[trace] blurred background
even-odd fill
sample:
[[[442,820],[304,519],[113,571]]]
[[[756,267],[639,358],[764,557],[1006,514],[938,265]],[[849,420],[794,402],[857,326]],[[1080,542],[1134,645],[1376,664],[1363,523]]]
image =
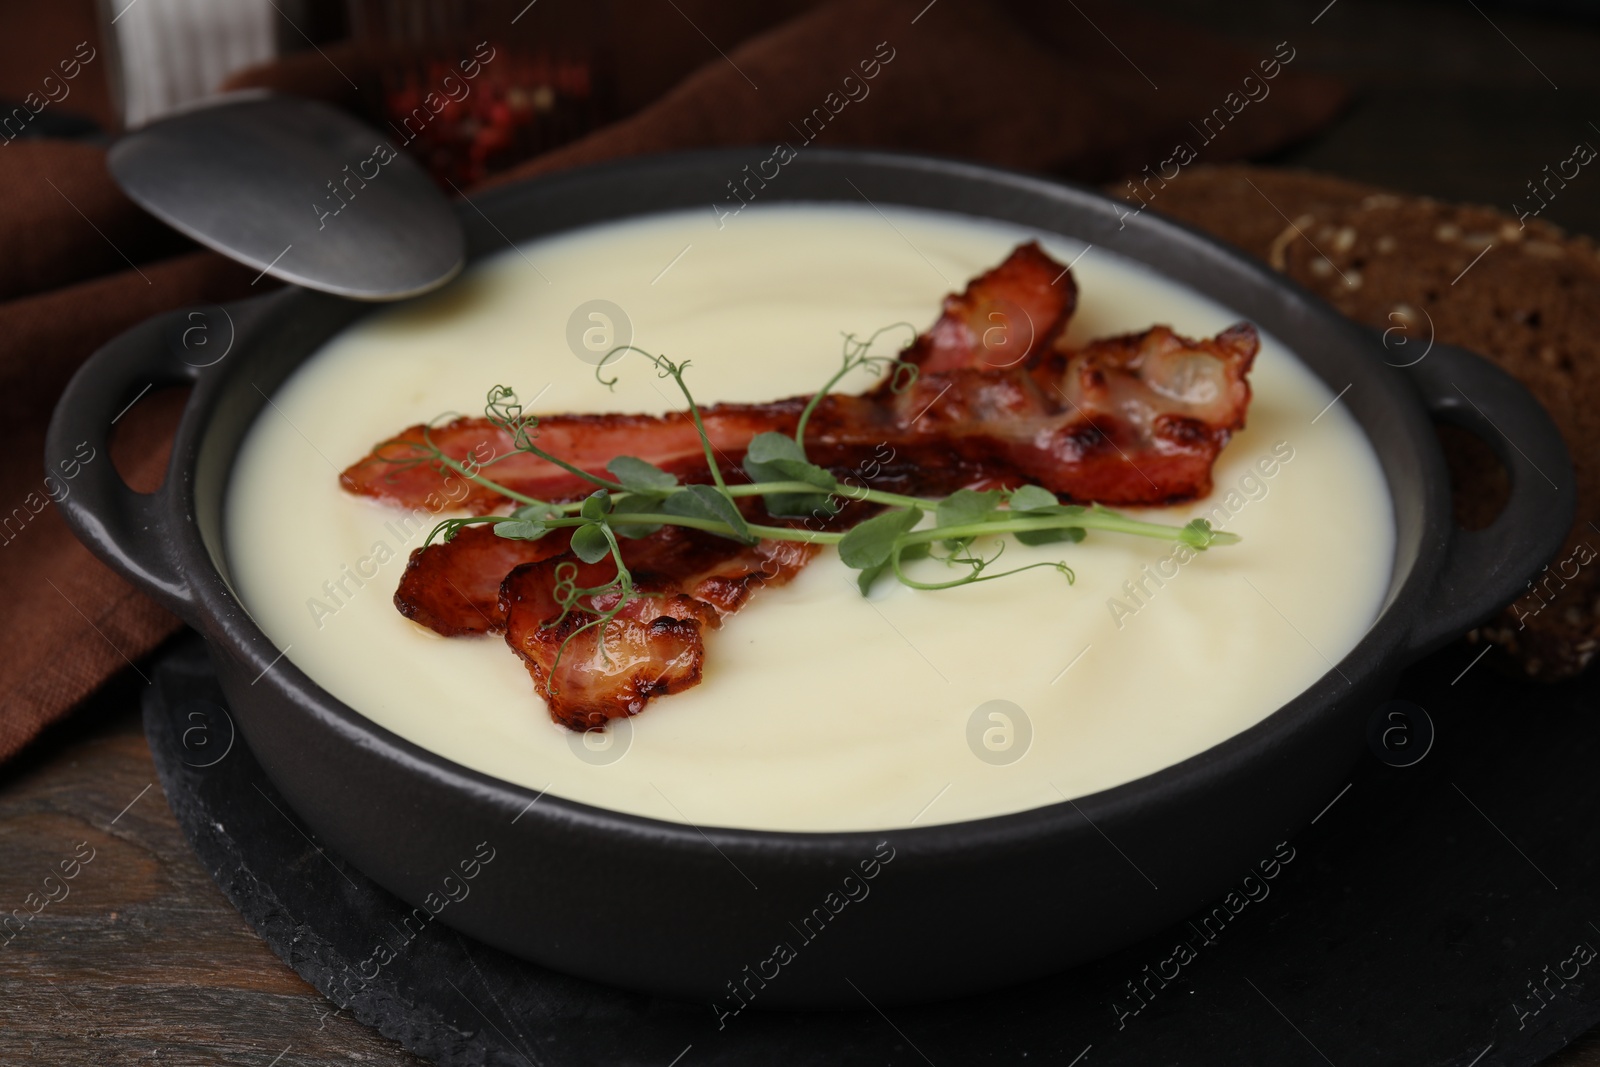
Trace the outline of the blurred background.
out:
[[[0,43],[0,115],[12,117],[30,92],[51,95],[51,105],[24,123],[0,121],[7,137],[98,137],[149,121],[277,61],[273,78],[280,85],[302,81],[321,95],[337,95],[341,78],[349,82],[349,100],[379,125],[407,113],[444,63],[482,39],[508,52],[511,60],[490,66],[491,93],[477,93],[410,147],[438,174],[464,185],[642,107],[685,73],[632,53],[622,63],[607,47],[619,26],[659,22],[650,32],[697,41],[695,26],[655,0],[593,0],[582,5],[505,0],[63,0],[10,13]],[[1354,90],[1352,102],[1331,127],[1264,161],[1306,167],[1399,190],[1511,209],[1530,181],[1569,157],[1577,141],[1600,142],[1600,0],[1305,0],[1293,3],[1270,0],[1145,0],[1128,6],[1191,24],[1263,55],[1286,38],[1297,48],[1296,68],[1334,75]],[[1600,235],[1600,197],[1576,188],[1551,202],[1540,217],[1572,230]],[[79,77],[55,90],[42,84],[54,66],[41,57],[69,56],[85,40],[99,55]],[[807,4],[783,0],[750,17],[752,30]],[[350,82],[353,48],[365,70],[376,63],[382,77]],[[1139,43],[1122,41],[1136,60]]]
[[[0,334],[0,507],[13,507],[38,488],[45,419],[70,374],[99,345],[159,311],[235,300],[274,285],[155,224],[113,187],[100,150],[119,135],[230,88],[269,88],[327,99],[355,111],[420,160],[443,188],[475,189],[566,145],[563,167],[639,151],[777,137],[838,82],[811,58],[850,35],[868,2],[843,0],[827,22],[754,47],[748,42],[817,5],[812,0],[53,0],[6,4],[0,28]],[[921,0],[893,13],[905,46],[875,105],[846,111],[823,144],[889,143],[1038,169],[1121,188],[1123,173],[1156,159],[1281,41],[1294,48],[1293,73],[1275,82],[1271,108],[1251,107],[1201,163],[1249,160],[1517,214],[1534,206],[1529,185],[1547,182],[1538,220],[1600,238],[1600,164],[1572,171],[1578,147],[1600,148],[1600,0],[1137,0]],[[293,1034],[289,1063],[421,1063],[330,1005],[277,961],[213,887],[156,792],[137,711],[144,663],[179,625],[88,557],[42,501],[20,546],[1,554],[0,673],[0,890],[14,904],[67,836],[138,804],[119,827],[117,876],[75,892],[72,934],[33,942],[31,965],[13,949],[0,976],[0,1062],[123,1062],[270,1062]],[[1581,472],[1597,451],[1593,244],[1575,240],[1570,260],[1507,253],[1491,257],[1457,289],[1449,280],[1473,252],[1439,238],[1430,215],[1414,261],[1352,293],[1317,279],[1311,249],[1291,249],[1287,273],[1370,325],[1387,326],[1390,303],[1434,286],[1442,340],[1480,346],[1542,383],[1541,400],[1563,417]],[[156,391],[124,412],[111,460],[137,488],[157,485],[183,391]],[[1251,191],[1208,226],[1259,254],[1324,187],[1266,171],[1250,171],[1285,209]],[[1600,584],[1582,587],[1593,606],[1554,638],[1600,642]],[[414,122],[422,98],[461,71],[473,87]],[[1600,1029],[1551,1062],[1572,1067],[1600,1065]],[[1213,203],[1178,188],[1152,206],[1200,215]],[[1562,291],[1559,272],[1582,257],[1585,287]],[[1483,446],[1461,434],[1470,469],[1493,467]],[[731,55],[772,75],[756,93]],[[1600,500],[1600,473],[1587,471],[1583,501]],[[1499,216],[1466,229],[1517,229]],[[1224,190],[1225,180],[1195,178],[1196,190]],[[1490,323],[1502,294],[1514,316]],[[1022,85],[1069,86],[1031,96]]]

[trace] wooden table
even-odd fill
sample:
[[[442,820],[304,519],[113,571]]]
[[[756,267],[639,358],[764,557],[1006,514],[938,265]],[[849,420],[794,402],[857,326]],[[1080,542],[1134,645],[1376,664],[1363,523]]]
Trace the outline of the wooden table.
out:
[[[42,892],[44,879],[74,854],[93,856],[51,901],[0,954],[0,1065],[225,1064],[294,1067],[328,1064],[420,1065],[424,1062],[340,1012],[278,959],[233,910],[191,852],[161,792],[136,709],[143,682],[131,673],[106,689],[68,730],[59,730],[0,774],[0,904],[8,914]]]
[[[58,730],[0,777],[0,904],[6,911],[23,905],[64,859],[93,850],[93,857],[68,884],[68,896],[48,904],[0,955],[0,1064],[76,1067],[87,1064],[238,1065],[245,1067],[304,1067],[358,1064],[415,1067],[423,1062],[339,1011],[277,958],[233,910],[188,848],[161,791],[135,710],[143,682],[130,674],[98,696],[69,730]],[[1600,1067],[1599,1029],[1551,1061],[1548,1067]]]
[[[422,1061],[342,1014],[277,959],[240,919],[193,857],[161,795],[135,710],[142,681],[131,673],[108,687],[76,716],[0,772],[0,914],[20,906],[85,842],[94,856],[67,885],[69,895],[48,905],[0,955],[0,1064],[229,1064],[289,1067],[323,1064],[416,1065]],[[1307,66],[1336,72],[1364,87],[1363,99],[1338,127],[1283,160],[1419,193],[1495,204],[1504,210],[1546,163],[1563,159],[1577,140],[1600,138],[1586,123],[1600,118],[1600,32],[1521,18],[1483,2],[1493,20],[1471,7],[1338,0],[1311,24],[1324,0],[1294,6],[1252,0],[1221,6],[1197,0],[1152,0],[1146,6],[1185,16],[1253,46],[1291,40]],[[1546,217],[1577,229],[1600,234],[1600,173],[1583,177],[1594,186],[1555,203]],[[1592,1033],[1549,1063],[1554,1067],[1600,1067],[1600,1032]]]

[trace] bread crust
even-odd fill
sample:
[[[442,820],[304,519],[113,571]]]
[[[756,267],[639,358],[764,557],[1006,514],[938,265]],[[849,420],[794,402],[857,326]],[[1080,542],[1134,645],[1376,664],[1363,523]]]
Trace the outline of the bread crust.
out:
[[[1555,681],[1584,671],[1600,645],[1600,459],[1600,262],[1594,241],[1533,217],[1522,220],[1490,207],[1447,203],[1317,174],[1246,166],[1195,167],[1162,186],[1147,206],[1202,228],[1270,264],[1359,322],[1385,330],[1390,362],[1401,365],[1422,354],[1430,337],[1484,354],[1525,384],[1553,416],[1573,457],[1578,479],[1578,516],[1562,550],[1519,598],[1490,622],[1466,635],[1469,642],[1490,642],[1502,652],[1490,658],[1528,678]],[[1486,468],[1484,447],[1458,434],[1441,434],[1451,466],[1458,521],[1470,527],[1486,525],[1505,498],[1504,473]]]

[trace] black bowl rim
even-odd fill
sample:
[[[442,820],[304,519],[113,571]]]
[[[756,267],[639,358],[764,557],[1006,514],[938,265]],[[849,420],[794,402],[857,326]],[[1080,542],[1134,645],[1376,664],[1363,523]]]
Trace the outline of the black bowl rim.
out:
[[[1444,563],[1444,539],[1432,548],[1425,543],[1450,513],[1444,461],[1422,402],[1412,394],[1395,408],[1424,468],[1418,551],[1403,582],[1397,587],[1398,531],[1387,594],[1368,629],[1352,649],[1300,693],[1247,728],[1186,759],[1106,790],[1014,812],[946,823],[865,830],[765,830],[679,822],[618,811],[534,790],[467,767],[395,734],[326,692],[281,652],[247,614],[192,520],[197,511],[192,473],[216,399],[233,389],[247,361],[238,361],[224,374],[198,381],[175,438],[167,484],[181,487],[170,499],[168,528],[182,530],[173,547],[175,562],[189,577],[196,624],[214,643],[233,649],[272,686],[314,714],[323,726],[364,748],[382,750],[399,768],[512,814],[659,844],[792,854],[854,852],[893,833],[896,843],[931,858],[962,858],[1062,831],[1085,818],[1097,823],[1154,802],[1162,794],[1201,789],[1270,754],[1289,735],[1336,711],[1340,689],[1351,688],[1346,671],[1366,677],[1409,657],[1406,644],[1417,622],[1396,609],[1428,592]],[[908,174],[932,172],[1031,197],[1055,199],[1111,225],[1129,206],[1093,188],[1024,172],[953,159],[890,150],[809,149],[795,161],[809,167],[864,168]],[[1372,352],[1371,367],[1352,362],[1351,371],[1379,380],[1375,340],[1315,294],[1192,226],[1147,210],[1127,217],[1127,227],[1161,238],[1174,249],[1222,262],[1307,315],[1305,328],[1327,331],[1353,353]],[[757,148],[731,148],[636,157],[550,174],[492,190],[456,207],[468,224],[537,187],[554,193],[608,179],[646,180],[656,173],[714,164],[735,175]],[[286,290],[251,300],[263,319],[285,316],[301,301],[331,298],[301,290]],[[661,209],[631,211],[623,206],[609,221],[660,213]],[[1119,248],[1116,253],[1165,274],[1161,266]],[[775,203],[819,202],[780,194],[769,199]],[[1295,352],[1294,338],[1272,333]],[[1089,238],[1036,227],[1071,239]],[[1226,298],[1195,290],[1226,305]],[[486,254],[475,249],[468,262]]]

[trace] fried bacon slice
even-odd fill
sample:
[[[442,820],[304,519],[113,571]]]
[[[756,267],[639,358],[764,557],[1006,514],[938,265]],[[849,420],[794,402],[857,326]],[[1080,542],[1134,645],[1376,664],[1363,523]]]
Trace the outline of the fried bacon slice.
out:
[[[1048,415],[1035,425],[1038,435],[1024,443],[1024,432],[1013,433],[1010,454],[1020,473],[1043,480],[1053,458],[1076,469],[1070,496],[1079,501],[1118,504],[1170,503],[1203,497],[1211,493],[1213,464],[1234,433],[1243,428],[1251,394],[1247,376],[1260,346],[1256,329],[1240,322],[1210,339],[1190,340],[1161,325],[1143,332],[1093,341],[1076,351],[1060,347],[1033,373],[1057,393],[1074,419],[1051,426]],[[1137,488],[1140,480],[1152,491],[1149,498]]]
[[[601,725],[610,718],[637,713],[651,696],[677,691],[698,682],[704,651],[702,633],[741,608],[758,587],[787,583],[810,559],[817,549],[799,542],[765,540],[751,546],[685,527],[667,526],[647,537],[619,541],[636,590],[652,594],[629,602],[602,631],[584,627],[616,604],[615,593],[583,599],[564,616],[556,591],[562,563],[571,565],[566,575],[580,588],[596,588],[610,583],[617,574],[612,559],[585,565],[568,552],[570,533],[555,530],[535,542],[496,537],[489,525],[464,526],[451,540],[413,550],[393,600],[402,615],[445,636],[500,633],[521,657],[555,720],[577,731]]]
[[[561,560],[550,560],[520,565],[503,579],[500,603],[508,644],[521,658],[555,721],[578,731],[604,725],[610,718],[638,714],[652,697],[680,691],[699,683],[704,659],[703,629],[710,625],[715,610],[689,596],[651,589],[647,582],[635,587],[654,594],[632,598],[602,627],[598,614],[614,606],[621,593],[594,598],[593,611],[573,610],[564,615],[552,594]]]
[[[901,355],[928,374],[965,368],[994,369],[1025,365],[1046,353],[1076,307],[1076,286],[1068,270],[1031,242],[1018,247],[998,266],[974,279],[962,294],[947,296],[940,319]],[[433,466],[415,462],[425,436],[456,461],[485,464],[504,456],[486,473],[491,479],[542,500],[565,500],[584,496],[592,487],[579,478],[534,456],[516,452],[509,435],[483,418],[462,418],[435,427],[411,426],[344,471],[340,479],[345,490],[398,506],[416,507],[441,488],[441,477],[452,482],[451,500],[461,498],[455,475],[443,475]],[[541,417],[535,440],[540,448],[594,474],[605,475],[605,464],[620,454],[640,456],[690,482],[708,477],[701,441],[690,417],[679,412],[661,416],[612,414]],[[741,458],[749,439],[766,430],[791,432],[808,398],[799,397],[764,405],[719,405],[705,411],[706,428],[713,445],[733,462]],[[491,512],[504,503],[502,496],[471,482],[460,506],[476,515]],[[866,447],[869,454],[882,437],[876,435]]]
[[[828,395],[816,406],[806,430],[807,455],[842,478],[868,471],[872,487],[903,493],[944,494],[959,488],[1040,484],[1067,501],[1130,505],[1172,504],[1210,493],[1214,458],[1243,424],[1251,393],[1246,377],[1259,347],[1256,331],[1242,323],[1210,339],[1185,339],[1164,326],[1074,346],[1064,336],[1077,293],[1070,272],[1030,242],[944,301],[941,317],[900,355],[919,369],[915,383],[897,393],[886,381],[862,396]],[[563,607],[561,589],[602,587],[616,576],[612,559],[586,565],[572,556],[563,533],[528,542],[497,538],[488,526],[468,526],[449,541],[413,551],[394,600],[402,614],[446,636],[499,632],[522,659],[556,722],[581,731],[641,710],[651,698],[698,684],[704,659],[704,637],[763,585],[787,583],[811,558],[811,545],[765,540],[752,547],[676,525],[619,545],[638,595],[602,626],[590,625],[617,606],[617,592],[595,594]],[[482,418],[459,418],[442,426],[409,428],[347,469],[340,478],[347,491],[404,507],[422,506],[445,486],[459,500],[458,474],[420,460],[424,438],[450,456],[518,493],[550,501],[580,499],[593,486],[554,464],[516,450],[508,433]],[[686,412],[666,415],[560,415],[540,418],[534,440],[543,449],[597,475],[617,455],[636,455],[691,482],[710,478],[701,442]],[[721,404],[702,410],[705,430],[731,481],[751,437],[768,430],[792,435],[808,396],[762,404]],[[509,505],[506,497],[473,482],[461,507],[480,516]],[[852,503],[835,522],[847,526],[866,506]],[[769,522],[751,497],[740,504],[753,518]]]
[[[1217,455],[1243,423],[1251,392],[1246,377],[1259,345],[1254,327],[1241,323],[1211,339],[1187,340],[1166,327],[1090,343],[1079,349],[1053,346],[1038,358],[1006,369],[962,368],[921,374],[911,388],[897,394],[829,395],[818,405],[807,427],[806,448],[811,459],[839,474],[876,460],[884,489],[940,495],[965,486],[1039,484],[1069,501],[1117,506],[1163,505],[1201,497],[1211,490],[1211,467]],[[706,480],[707,469],[696,430],[687,415],[564,415],[541,418],[536,439],[541,448],[595,471],[617,455],[635,455],[691,481]],[[765,430],[791,434],[809,397],[798,397],[757,405],[716,405],[703,410],[703,422],[715,450],[737,464],[752,436]],[[439,473],[417,465],[387,481],[382,473],[391,441],[343,474],[347,489],[404,506],[439,488]],[[573,499],[589,492],[588,482],[525,452],[489,468],[490,477],[509,488],[540,499]],[[467,454],[487,440],[499,455],[512,449],[509,437],[483,419],[460,419],[432,431],[432,441],[449,455]],[[482,514],[506,503],[501,497],[475,484],[465,507]],[[422,428],[413,427],[405,439],[418,440]]]
[[[807,428],[807,450],[813,461],[835,468],[858,458],[869,440],[886,441],[895,451],[894,476],[916,483],[918,493],[946,493],[965,486],[1043,485],[1067,501],[1113,505],[1163,505],[1201,497],[1211,492],[1214,459],[1243,423],[1251,392],[1246,376],[1259,347],[1254,327],[1241,323],[1210,339],[1190,340],[1161,325],[1141,333],[1094,341],[1076,350],[1059,343],[1030,366],[998,371],[964,369],[920,376],[910,389],[884,399],[831,395],[818,405]]]
[[[918,336],[899,358],[916,365],[921,372],[930,374],[962,369],[998,369],[1025,363],[1047,350],[1077,307],[1077,286],[1068,269],[1046,255],[1035,241],[1017,247],[1001,264],[970,282],[964,293],[945,296],[940,317],[931,328]]]
[[[555,530],[535,542],[496,537],[489,525],[463,527],[451,540],[412,550],[393,600],[402,615],[446,637],[503,631],[504,619],[499,602],[502,578],[520,564],[538,562],[567,553],[571,531]]]
[[[452,539],[413,550],[393,599],[400,614],[446,637],[504,632],[505,620],[501,602],[501,579],[517,566],[566,556],[571,531],[554,530],[536,542],[497,537],[489,525],[464,526]],[[754,547],[685,527],[668,526],[646,538],[619,541],[625,562],[633,576],[688,594],[715,610],[718,618],[736,612],[761,584],[784,584],[815,554],[813,546],[787,541],[763,541]],[[596,582],[580,582],[585,588],[612,580],[614,568]]]
[[[1247,375],[1259,345],[1253,327],[1241,323],[1213,339],[1187,340],[1165,327],[1072,348],[1063,334],[1077,297],[1069,271],[1030,243],[945,302],[941,318],[903,353],[921,371],[913,387],[897,394],[883,385],[862,396],[829,395],[820,404],[807,428],[807,454],[839,475],[871,461],[884,488],[910,493],[944,493],[969,485],[1040,484],[1066,500],[1128,506],[1169,504],[1209,493],[1211,463],[1243,421],[1250,397]],[[451,458],[493,463],[490,478],[520,493],[546,500],[575,499],[591,489],[582,479],[533,455],[516,452],[508,434],[483,418],[459,418],[438,428],[411,427],[344,471],[345,489],[401,506],[416,506],[441,487],[439,470],[414,460],[424,433]],[[539,447],[595,474],[617,455],[636,455],[693,482],[708,477],[701,441],[687,413],[663,415],[558,415],[541,418],[535,435]],[[764,404],[722,404],[703,409],[703,422],[714,449],[735,467],[752,436],[765,431],[792,433],[809,397],[795,397]],[[474,482],[462,506],[483,514],[506,503],[499,495]]]
[[[581,588],[601,587],[617,577],[614,560],[586,564],[567,554],[516,566],[501,582],[496,611],[508,645],[521,657],[555,721],[578,731],[600,726],[609,719],[639,713],[651,697],[679,691],[699,682],[704,655],[703,633],[740,608],[758,586],[787,583],[810,559],[815,548],[798,542],[763,541],[752,547],[682,527],[667,527],[646,538],[622,542],[623,555],[638,593],[603,627],[594,623],[617,603],[620,594],[608,592],[583,599],[565,614],[555,591],[563,576]],[[413,553],[413,566],[434,549]]]

